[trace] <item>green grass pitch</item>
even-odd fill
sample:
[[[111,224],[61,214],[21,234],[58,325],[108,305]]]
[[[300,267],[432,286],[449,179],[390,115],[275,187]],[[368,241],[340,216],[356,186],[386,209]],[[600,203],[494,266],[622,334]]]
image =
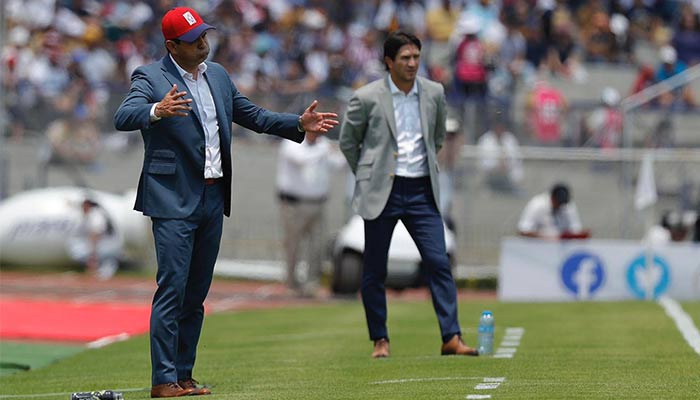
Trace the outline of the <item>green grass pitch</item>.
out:
[[[430,302],[389,301],[389,329],[391,337],[391,358],[379,360],[370,359],[371,343],[368,339],[361,305],[358,301],[336,302],[321,306],[214,314],[205,319],[194,377],[212,388],[212,399],[459,399],[476,398],[513,399],[700,399],[700,356],[687,344],[674,324],[658,303],[650,302],[505,303],[465,302],[460,304],[460,317],[465,341],[472,346],[476,343],[476,324],[482,309],[492,309],[496,319],[495,349],[501,346],[507,327],[524,328],[512,358],[439,356],[440,339],[436,320]],[[69,392],[102,389],[122,389],[126,399],[149,399],[150,373],[148,338],[143,336],[95,350],[87,350],[37,370],[22,372],[0,378],[0,399],[69,399]],[[700,321],[700,302],[686,302],[681,304],[697,325]]]

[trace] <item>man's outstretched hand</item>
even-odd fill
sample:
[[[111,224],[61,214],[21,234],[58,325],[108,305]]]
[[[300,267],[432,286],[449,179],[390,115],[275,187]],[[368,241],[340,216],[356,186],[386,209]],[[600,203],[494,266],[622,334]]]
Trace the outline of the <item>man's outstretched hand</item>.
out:
[[[189,111],[192,109],[190,105],[192,101],[191,99],[185,99],[184,96],[188,93],[184,91],[178,92],[176,83],[174,84],[170,90],[156,106],[155,111],[155,115],[160,118],[164,118],[178,116],[187,116]]]
[[[318,101],[314,100],[301,116],[301,124],[304,131],[314,133],[325,134],[331,129],[339,124],[337,119],[338,117],[337,113],[321,112],[314,111],[318,105]]]

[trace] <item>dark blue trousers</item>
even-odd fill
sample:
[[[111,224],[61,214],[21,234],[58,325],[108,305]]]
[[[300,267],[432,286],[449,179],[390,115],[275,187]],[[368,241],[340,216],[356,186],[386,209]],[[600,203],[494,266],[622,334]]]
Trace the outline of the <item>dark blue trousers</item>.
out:
[[[371,340],[388,339],[385,282],[387,271],[388,252],[393,232],[398,220],[402,221],[416,244],[429,275],[429,286],[435,311],[437,316],[443,342],[447,342],[456,334],[462,334],[458,321],[456,288],[451,272],[445,244],[443,221],[436,205],[432,192],[430,178],[410,178],[396,177],[387,204],[379,217],[373,220],[365,220],[365,249],[361,293]]]
[[[222,232],[224,205],[224,190],[222,182],[206,186],[199,204],[192,215],[185,219],[174,219],[152,218],[152,225],[158,265],[157,276],[157,289],[153,299],[150,323],[150,334],[152,373],[152,385],[156,385],[191,378],[196,356],[196,351],[204,316],[204,302],[212,281],[214,265],[218,254]]]

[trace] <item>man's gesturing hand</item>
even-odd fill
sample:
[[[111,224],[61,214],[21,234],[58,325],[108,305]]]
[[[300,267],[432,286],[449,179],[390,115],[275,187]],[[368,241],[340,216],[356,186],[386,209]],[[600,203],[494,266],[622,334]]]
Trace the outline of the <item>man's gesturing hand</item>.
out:
[[[188,93],[184,91],[180,92],[177,91],[177,86],[175,83],[170,90],[156,106],[154,112],[155,116],[160,118],[164,118],[176,116],[187,116],[189,111],[192,109],[189,105],[192,101],[191,99],[184,99],[184,96]]]
[[[315,110],[318,104],[318,100],[314,100],[311,105],[307,108],[301,116],[301,124],[304,131],[314,133],[324,134],[326,133],[335,126],[339,124],[337,120],[338,117],[336,113],[326,113],[316,112]]]

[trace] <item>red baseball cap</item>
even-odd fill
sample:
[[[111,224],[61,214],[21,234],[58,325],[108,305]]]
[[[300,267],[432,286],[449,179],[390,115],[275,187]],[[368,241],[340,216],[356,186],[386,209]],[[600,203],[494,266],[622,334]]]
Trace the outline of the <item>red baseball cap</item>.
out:
[[[194,42],[207,30],[216,28],[205,23],[199,15],[194,9],[187,7],[176,7],[168,11],[164,16],[162,20],[162,32],[165,39],[168,40],[178,39],[190,43]]]

